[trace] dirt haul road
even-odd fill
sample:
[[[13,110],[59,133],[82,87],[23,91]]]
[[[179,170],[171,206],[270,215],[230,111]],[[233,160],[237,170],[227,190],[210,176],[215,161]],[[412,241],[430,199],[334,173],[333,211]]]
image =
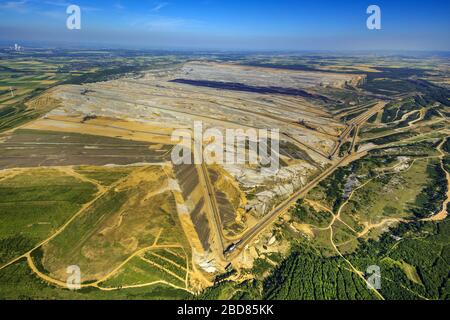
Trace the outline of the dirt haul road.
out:
[[[245,247],[249,243],[261,232],[274,221],[288,210],[291,206],[295,204],[297,200],[303,197],[321,181],[326,178],[334,172],[336,168],[347,162],[353,158],[355,153],[353,152],[341,159],[323,172],[303,188],[295,193],[289,198],[276,207],[271,213],[267,215],[247,232],[237,243],[230,247],[226,253],[225,251],[225,256],[229,261],[234,259]],[[375,106],[363,114],[356,118],[352,122],[350,126],[358,127],[368,120],[372,115],[379,112],[386,106],[386,102],[382,101]]]

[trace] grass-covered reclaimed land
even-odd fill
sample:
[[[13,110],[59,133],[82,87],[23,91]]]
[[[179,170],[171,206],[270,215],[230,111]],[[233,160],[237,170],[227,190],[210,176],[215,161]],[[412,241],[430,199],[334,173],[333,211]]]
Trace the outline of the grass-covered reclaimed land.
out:
[[[155,189],[167,182],[160,167],[115,167],[107,168],[91,166],[51,169],[13,169],[1,177],[0,184],[2,221],[6,222],[0,229],[1,241],[0,290],[2,299],[163,299],[186,298],[191,295],[187,285],[190,259],[188,247],[180,232],[166,232],[178,225],[173,197],[169,192],[158,193]],[[66,269],[76,254],[83,269],[83,288],[75,292],[65,289]],[[134,237],[140,237],[138,241],[116,243],[115,239],[134,229]],[[136,256],[126,260],[137,245],[141,247]],[[125,207],[135,215],[130,219],[126,216]],[[133,184],[141,187],[137,189],[130,188]],[[113,255],[119,258],[115,265]],[[106,265],[99,265],[98,261],[104,261]],[[105,255],[104,259],[96,259],[101,255]],[[144,220],[137,219],[140,214]]]
[[[81,181],[58,170],[48,169],[27,170],[17,169],[17,171],[3,177],[0,181],[0,217],[2,222],[0,228],[0,262],[4,263],[18,255],[22,254],[31,249],[41,241],[47,238],[73,216],[82,206],[93,198],[97,190],[95,186],[87,182]]]

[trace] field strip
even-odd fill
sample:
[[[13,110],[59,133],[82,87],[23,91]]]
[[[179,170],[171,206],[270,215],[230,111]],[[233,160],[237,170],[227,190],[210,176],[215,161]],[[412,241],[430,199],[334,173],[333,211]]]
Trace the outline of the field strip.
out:
[[[179,244],[174,244],[170,245],[154,245],[147,247],[138,250],[132,254],[117,267],[105,276],[95,282],[96,285],[107,280],[107,279],[111,277],[116,273],[126,264],[132,259],[138,255],[146,252],[147,251],[154,249],[175,248],[181,248],[183,247]]]
[[[182,251],[183,249],[184,257],[178,254],[176,254],[171,250],[169,248],[165,248],[164,251],[171,253],[180,258],[185,260],[186,264],[185,268],[184,266],[186,276],[185,279],[185,285],[187,289],[189,285],[189,279],[190,273],[191,271],[189,266],[190,264],[189,257],[187,253],[185,248],[182,245],[181,247]]]
[[[158,241],[159,241],[159,239],[163,231],[163,228],[161,228],[158,233],[158,234],[155,239],[152,246],[156,246]]]
[[[154,246],[149,246],[151,247],[146,247],[136,251],[132,254],[115,268],[113,270],[103,277],[95,282],[97,285],[102,282],[106,281],[106,280],[114,275],[125,265],[132,259],[138,255],[144,253],[152,248]]]
[[[165,267],[158,264],[153,261],[150,260],[142,256],[139,256],[140,259],[146,262],[163,271],[174,277],[179,280],[185,283],[185,278],[182,278],[173,272],[165,268]]]
[[[179,268],[184,270],[186,273],[186,267],[182,266],[171,260],[165,257],[155,253],[151,251],[149,251],[149,254],[166,261],[167,262]]]
[[[98,192],[105,192],[106,188],[97,181],[93,179],[91,179],[81,174],[76,172],[73,167],[74,166],[70,166],[66,167],[55,167],[55,169],[56,169],[67,175],[75,178],[81,181],[90,183],[96,186],[98,190]]]
[[[186,258],[181,255],[177,253],[172,250],[171,250],[168,248],[166,248],[165,251],[169,252],[171,254],[180,258],[184,258],[182,259]]]

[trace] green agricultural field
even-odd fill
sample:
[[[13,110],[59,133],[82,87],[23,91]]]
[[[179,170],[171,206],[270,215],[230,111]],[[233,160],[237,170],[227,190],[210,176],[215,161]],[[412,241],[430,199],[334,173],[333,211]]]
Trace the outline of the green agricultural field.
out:
[[[5,262],[29,250],[35,245],[48,237],[76,213],[82,206],[93,198],[97,190],[95,186],[67,175],[57,170],[47,169],[27,169],[18,171],[12,171],[2,179],[0,179],[0,218],[2,222],[0,229],[0,262]]]

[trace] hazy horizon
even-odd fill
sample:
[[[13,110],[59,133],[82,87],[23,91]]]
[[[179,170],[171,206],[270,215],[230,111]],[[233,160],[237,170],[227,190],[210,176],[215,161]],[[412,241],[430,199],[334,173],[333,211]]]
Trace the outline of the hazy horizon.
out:
[[[449,22],[450,3],[434,0],[428,1],[397,1],[393,3],[385,1],[289,1],[247,1],[243,3],[236,1],[123,1],[81,1],[67,2],[63,0],[1,0],[0,5],[0,41],[9,43],[20,42],[58,43],[62,46],[84,45],[88,46],[149,49],[188,50],[265,51],[450,51]],[[382,30],[370,30],[366,28],[367,6],[377,4],[381,9]],[[67,8],[71,3],[81,6],[81,30],[70,30],[66,29]]]

